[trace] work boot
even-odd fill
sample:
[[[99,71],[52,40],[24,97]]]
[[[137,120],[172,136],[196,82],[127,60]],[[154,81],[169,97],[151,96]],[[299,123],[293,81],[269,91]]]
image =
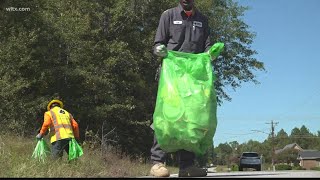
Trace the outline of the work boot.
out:
[[[169,171],[165,166],[163,163],[156,163],[158,164],[154,164],[150,171],[150,175],[152,176],[159,177],[169,177],[170,175]]]
[[[189,166],[191,167],[187,167],[186,169],[180,169],[179,172],[179,177],[202,177],[207,176],[207,173],[206,169],[198,168],[193,166]]]

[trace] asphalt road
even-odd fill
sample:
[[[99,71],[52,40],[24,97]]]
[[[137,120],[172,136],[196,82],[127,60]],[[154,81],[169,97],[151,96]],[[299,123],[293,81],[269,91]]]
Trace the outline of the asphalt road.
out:
[[[233,172],[215,173],[211,173],[209,172],[207,176],[202,178],[291,178],[317,178],[315,177],[320,178],[320,171],[313,171],[301,170],[299,171],[292,170],[288,171],[251,171]],[[179,176],[176,174],[172,174],[170,177],[174,178]]]

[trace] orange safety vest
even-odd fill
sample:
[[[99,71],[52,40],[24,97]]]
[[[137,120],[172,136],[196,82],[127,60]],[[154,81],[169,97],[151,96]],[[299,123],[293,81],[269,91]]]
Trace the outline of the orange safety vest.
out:
[[[50,142],[52,143],[58,140],[70,138],[74,138],[73,130],[71,122],[73,118],[71,114],[65,110],[59,107],[55,107],[49,111],[46,112],[51,118],[53,122],[49,130],[51,137]]]

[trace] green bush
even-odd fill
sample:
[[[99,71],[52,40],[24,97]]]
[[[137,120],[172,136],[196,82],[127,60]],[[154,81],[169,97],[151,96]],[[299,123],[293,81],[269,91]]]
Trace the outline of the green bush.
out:
[[[311,168],[311,170],[313,170],[320,171],[320,167],[315,167]]]
[[[292,170],[292,166],[285,164],[278,164],[280,165],[276,165],[275,168],[277,170]]]
[[[293,165],[292,170],[306,170],[306,169],[300,166],[294,166]]]
[[[239,168],[237,164],[232,164],[231,167],[231,171],[239,171]]]

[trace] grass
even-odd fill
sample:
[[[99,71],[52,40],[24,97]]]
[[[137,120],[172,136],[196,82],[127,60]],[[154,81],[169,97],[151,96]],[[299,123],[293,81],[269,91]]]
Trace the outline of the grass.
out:
[[[65,152],[62,160],[58,161],[54,161],[48,157],[45,162],[40,162],[36,159],[32,159],[31,156],[37,143],[35,139],[22,137],[15,137],[8,135],[0,135],[0,178],[66,178],[75,177],[80,178],[127,177],[133,177],[148,176],[151,166],[149,163],[142,163],[138,161],[133,161],[127,156],[121,157],[115,153],[112,149],[106,151],[103,155],[99,149],[91,149],[85,145],[83,147],[84,155],[74,162],[67,162],[67,155]],[[177,173],[178,169],[175,167],[168,167],[171,173]],[[49,141],[47,138],[46,141],[49,145]]]

